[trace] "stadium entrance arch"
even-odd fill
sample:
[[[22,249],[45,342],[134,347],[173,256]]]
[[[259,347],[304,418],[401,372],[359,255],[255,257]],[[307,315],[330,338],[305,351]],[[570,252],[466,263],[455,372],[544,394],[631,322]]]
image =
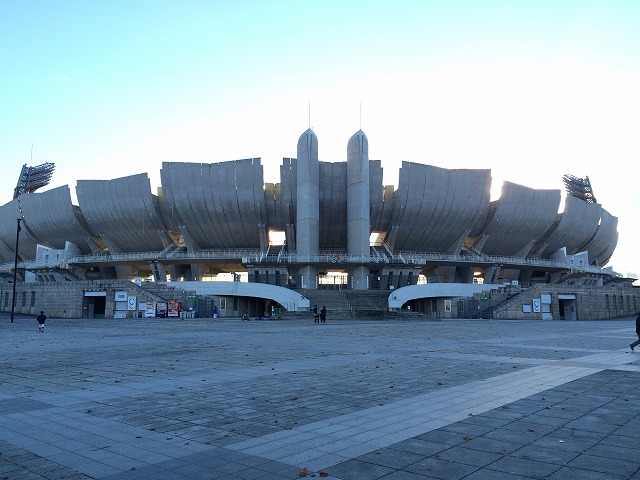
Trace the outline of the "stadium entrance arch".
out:
[[[210,282],[192,281],[184,281],[182,282],[160,282],[165,285],[181,289],[193,291],[200,296],[218,296],[259,298],[272,301],[280,305],[287,311],[305,311],[309,309],[310,305],[309,299],[304,296],[290,289],[268,284],[241,282],[224,282],[214,281]]]

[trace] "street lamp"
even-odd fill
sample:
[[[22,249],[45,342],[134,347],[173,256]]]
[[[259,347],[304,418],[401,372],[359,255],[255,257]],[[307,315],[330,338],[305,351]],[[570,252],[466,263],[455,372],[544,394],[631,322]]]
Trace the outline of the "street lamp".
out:
[[[14,314],[16,298],[16,293],[17,271],[18,256],[19,238],[19,234],[21,230],[20,223],[22,219],[18,217],[17,221],[16,242],[14,260],[13,285],[13,292],[11,314],[11,323],[15,322],[14,321]]]

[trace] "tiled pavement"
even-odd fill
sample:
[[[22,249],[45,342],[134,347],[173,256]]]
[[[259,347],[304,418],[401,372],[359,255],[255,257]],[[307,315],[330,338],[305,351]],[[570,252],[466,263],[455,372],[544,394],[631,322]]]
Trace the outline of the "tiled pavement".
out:
[[[39,479],[275,479],[295,479],[302,475],[344,480],[365,479],[609,479],[640,478],[640,353],[628,350],[635,329],[631,318],[594,322],[535,322],[478,320],[412,321],[339,321],[318,325],[312,321],[166,320],[47,320],[46,333],[38,334],[36,319],[20,317],[12,325],[4,314],[0,318],[0,480]]]

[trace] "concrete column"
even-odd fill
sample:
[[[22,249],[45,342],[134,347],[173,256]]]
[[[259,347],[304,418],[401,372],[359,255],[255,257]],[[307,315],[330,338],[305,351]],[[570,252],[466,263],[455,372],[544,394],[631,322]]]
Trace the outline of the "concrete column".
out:
[[[299,257],[310,256],[315,256],[319,254],[319,175],[318,142],[316,134],[309,128],[299,138],[297,148],[297,175],[296,184],[297,188],[296,199],[296,252]],[[299,269],[299,274],[304,276],[305,288],[315,288],[315,278],[317,274],[317,269],[307,264]]]
[[[370,223],[370,200],[369,175],[368,139],[361,129],[348,141],[347,152],[347,253],[351,256],[370,256],[370,248],[369,244],[371,228]],[[367,278],[370,268],[362,266],[353,269],[349,272],[352,278],[351,284],[354,290],[364,290],[368,289]]]

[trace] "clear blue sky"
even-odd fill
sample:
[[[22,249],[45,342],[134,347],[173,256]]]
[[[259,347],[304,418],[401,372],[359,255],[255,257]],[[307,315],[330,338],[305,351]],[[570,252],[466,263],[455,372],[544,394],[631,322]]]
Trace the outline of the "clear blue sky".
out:
[[[56,163],[51,187],[68,184],[74,192],[77,179],[109,179],[148,171],[155,191],[162,161],[211,162],[261,156],[267,181],[277,181],[281,157],[295,157],[298,137],[310,123],[319,137],[320,161],[345,161],[347,139],[361,127],[369,138],[370,158],[383,160],[385,183],[396,183],[401,160],[414,161],[450,168],[490,168],[494,178],[494,197],[504,179],[535,188],[562,189],[561,175],[590,176],[598,201],[619,220],[620,243],[611,264],[618,271],[640,273],[636,250],[640,204],[634,164],[640,156],[640,2],[608,0],[500,1],[222,1],[58,1],[2,0],[0,12],[0,205],[9,202],[22,164]]]

